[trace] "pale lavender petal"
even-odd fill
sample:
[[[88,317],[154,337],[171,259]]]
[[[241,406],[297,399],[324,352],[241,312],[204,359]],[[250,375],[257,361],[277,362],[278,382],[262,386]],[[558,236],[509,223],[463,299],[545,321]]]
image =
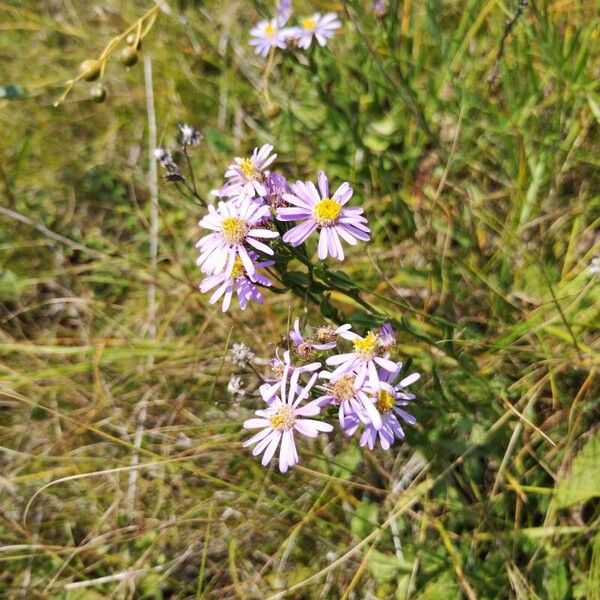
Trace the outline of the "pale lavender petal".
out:
[[[419,373],[413,373],[400,381],[398,385],[402,387],[406,387],[411,384],[417,381],[421,377]]]
[[[270,422],[266,419],[262,418],[252,418],[244,421],[243,426],[245,428],[250,429],[266,427],[270,426]]]
[[[321,194],[321,198],[329,198],[329,187],[328,180],[324,172],[322,170],[318,172],[318,180],[319,190]]]
[[[261,463],[264,467],[268,464],[272,458],[279,444],[281,437],[282,433],[279,431],[274,431],[271,440],[264,453]]]
[[[259,442],[267,436],[272,430],[269,426],[268,428],[263,429],[250,438],[243,443],[243,447],[247,447]]]

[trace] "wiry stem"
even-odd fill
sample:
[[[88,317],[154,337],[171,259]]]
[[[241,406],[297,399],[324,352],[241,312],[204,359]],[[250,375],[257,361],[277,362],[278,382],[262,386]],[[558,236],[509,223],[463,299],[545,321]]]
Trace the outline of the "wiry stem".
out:
[[[152,64],[149,55],[144,55],[144,78],[145,84],[148,127],[149,167],[148,183],[150,194],[150,269],[151,275],[147,293],[148,305],[147,325],[148,337],[153,341],[156,337],[156,285],[158,242],[159,216],[158,209],[158,181],[157,166],[153,156],[153,151],[157,143],[156,123],[152,79]],[[134,449],[131,460],[131,467],[136,466],[139,462],[139,450],[141,446],[147,412],[148,392],[141,399],[136,407],[137,417],[137,426],[134,441]],[[136,485],[138,473],[137,468],[130,471],[127,496],[127,509],[130,520],[133,513],[136,491]],[[150,352],[147,362],[147,368],[150,369],[154,363],[154,355]]]

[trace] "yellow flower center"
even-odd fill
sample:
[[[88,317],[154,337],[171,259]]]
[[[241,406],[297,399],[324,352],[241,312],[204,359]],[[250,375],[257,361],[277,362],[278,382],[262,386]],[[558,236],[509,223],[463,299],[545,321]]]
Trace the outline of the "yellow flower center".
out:
[[[313,208],[313,215],[317,223],[321,226],[330,226],[337,220],[343,207],[335,200],[328,198],[326,198],[319,201]]]
[[[288,405],[281,405],[277,410],[277,411],[270,419],[271,426],[275,429],[282,431],[286,431],[290,429],[293,425],[295,421],[295,417],[294,412],[292,407]]]
[[[259,179],[260,174],[259,172],[250,158],[244,158],[239,165],[239,167],[244,177],[250,180]]]
[[[336,397],[340,402],[345,401],[351,400],[355,395],[354,384],[355,378],[352,376],[348,375],[342,377],[333,384],[330,389],[332,395]]]
[[[394,396],[385,390],[379,390],[376,405],[377,410],[381,413],[386,413],[390,411],[394,407],[395,401]]]
[[[265,36],[270,38],[274,37],[276,33],[276,29],[273,25],[272,23],[268,23],[264,28],[264,34]]]
[[[230,244],[237,244],[241,243],[245,240],[248,230],[248,226],[245,220],[238,217],[227,216],[223,220],[221,228],[224,239]]]
[[[233,278],[237,278],[242,277],[245,273],[245,271],[241,260],[239,256],[235,258],[233,266],[231,273],[231,277]]]
[[[302,28],[308,31],[314,31],[316,27],[316,22],[314,18],[310,17],[309,18],[305,18],[301,20],[301,24]]]
[[[354,343],[354,351],[359,354],[366,359],[370,359],[375,355],[378,344],[379,339],[377,334],[371,331],[367,335],[367,336],[361,339],[357,339]]]

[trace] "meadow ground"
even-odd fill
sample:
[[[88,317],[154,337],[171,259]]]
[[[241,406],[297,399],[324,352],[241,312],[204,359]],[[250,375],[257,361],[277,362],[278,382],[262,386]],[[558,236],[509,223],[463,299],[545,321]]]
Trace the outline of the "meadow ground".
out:
[[[152,1],[1,0],[0,19],[0,598],[95,600],[102,598],[244,598],[547,599],[600,599],[600,383],[600,283],[588,267],[600,250],[600,6],[592,0],[447,0],[389,0],[386,15],[376,18],[368,0],[294,2],[297,12],[336,10],[345,25],[325,49],[277,54],[265,63],[248,46],[248,29],[274,9],[271,2],[244,0],[171,1],[145,36],[138,64],[126,69],[112,56],[102,78],[108,94],[103,104],[89,98],[93,83],[78,82],[59,106],[53,106],[83,60],[97,58],[108,43],[153,8]],[[321,167],[336,181],[349,181],[372,226],[372,242],[349,251],[339,285],[319,306],[311,295],[265,293],[265,303],[223,314],[200,291],[195,245],[204,208],[161,179],[157,215],[152,216],[148,86],[151,77],[158,143],[173,146],[180,122],[198,126],[205,138],[190,156],[200,197],[219,185],[231,158],[271,142],[279,154],[276,167],[290,178],[313,179]],[[242,372],[247,394],[233,399],[226,390],[231,374],[240,374],[227,353],[233,342],[244,342],[255,351],[260,374],[296,315],[321,324],[321,312],[366,328],[376,312],[399,323],[398,354],[422,374],[411,409],[419,421],[391,451],[363,449],[340,433],[299,443],[302,462],[286,474],[264,467],[241,444],[249,435],[240,426],[259,405],[254,371]]]

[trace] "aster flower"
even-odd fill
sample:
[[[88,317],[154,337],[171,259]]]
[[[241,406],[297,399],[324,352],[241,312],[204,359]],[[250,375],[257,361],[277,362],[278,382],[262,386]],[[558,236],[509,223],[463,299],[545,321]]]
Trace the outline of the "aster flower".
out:
[[[373,12],[376,18],[380,18],[384,17],[387,13],[388,9],[387,0],[375,0],[373,4]]]
[[[199,131],[195,128],[187,124],[178,125],[181,133],[181,141],[182,145],[191,147],[195,147],[199,144],[201,139],[201,135]]]
[[[213,305],[223,296],[222,312],[226,312],[230,306],[233,294],[237,293],[240,309],[244,311],[249,301],[253,301],[259,304],[263,304],[263,296],[255,284],[267,287],[272,285],[271,280],[255,271],[251,274],[247,273],[239,255],[235,260],[230,274],[218,273],[206,277],[200,284],[200,292],[205,293],[217,287],[208,302]],[[268,267],[274,265],[274,260],[259,262],[256,253],[248,252],[255,269]]]
[[[341,27],[341,22],[339,21],[336,13],[331,12],[322,16],[318,13],[314,13],[312,16],[301,19],[299,27],[293,28],[297,39],[297,46],[304,49],[309,49],[314,36],[321,47],[326,46],[327,40],[335,35],[335,31]]]
[[[371,330],[366,336],[362,337],[351,331],[345,331],[340,336],[353,342],[353,351],[332,356],[326,360],[326,364],[331,366],[338,365],[332,373],[332,378],[335,379],[346,373],[356,372],[357,385],[361,386],[367,378],[372,385],[377,385],[379,381],[377,366],[389,372],[393,372],[397,369],[398,364],[388,359],[387,354],[382,356],[379,345],[379,335]]]
[[[386,323],[379,329],[379,344],[382,349],[387,350],[395,345],[397,337],[396,333],[394,329],[390,323]]]
[[[366,393],[364,383],[357,385],[357,379],[354,374],[346,374],[336,379],[331,379],[331,374],[323,371],[319,376],[324,379],[330,379],[329,383],[325,388],[325,394],[318,399],[322,407],[331,404],[339,406],[339,417],[340,425],[343,429],[356,418],[366,425],[372,424],[377,430],[382,424],[380,414],[374,404],[372,397]]]
[[[270,239],[278,237],[278,233],[269,229],[257,227],[269,213],[269,207],[265,205],[261,206],[246,198],[235,204],[231,203],[219,202],[217,209],[209,205],[209,213],[199,222],[199,226],[214,231],[200,239],[196,245],[201,251],[197,264],[206,275],[221,274],[231,276],[236,258],[239,257],[246,275],[254,275],[255,271],[254,262],[245,246],[247,244],[268,255],[273,255],[274,251],[259,239]]]
[[[292,4],[292,0],[278,0],[277,7],[278,21],[280,25],[284,25],[288,21],[291,16],[293,11]]]
[[[285,383],[284,376],[297,383],[300,376],[304,373],[312,373],[322,367],[321,362],[313,362],[302,365],[294,364],[291,359],[291,354],[289,350],[283,351],[283,358],[279,353],[279,349],[277,347],[275,357],[269,361],[270,367],[273,373],[274,377],[267,380],[267,382],[261,385],[259,389],[261,395],[266,402],[273,398]]]
[[[264,183],[266,191],[266,198],[272,207],[280,207],[285,205],[285,201],[283,199],[283,195],[291,191],[289,184],[284,176],[278,173],[269,173],[265,179]]]
[[[358,240],[369,241],[370,233],[362,208],[343,208],[352,196],[353,190],[347,182],[342,183],[331,197],[328,180],[323,170],[318,175],[319,192],[312,182],[297,182],[291,185],[292,193],[282,196],[292,206],[277,209],[277,218],[282,221],[304,221],[284,234],[283,241],[295,247],[303,243],[315,230],[320,229],[318,247],[318,256],[322,261],[329,255],[340,260],[345,259],[340,239],[354,246]]]
[[[360,446],[368,446],[372,451],[378,438],[382,449],[387,450],[396,439],[403,439],[405,435],[400,421],[414,425],[417,420],[403,409],[411,400],[416,399],[414,394],[406,392],[406,388],[420,378],[420,374],[414,372],[397,383],[394,383],[402,368],[401,363],[393,373],[386,373],[380,372],[380,380],[378,385],[371,388],[370,393],[375,401],[375,406],[380,415],[381,425],[377,428],[374,423],[367,424],[359,441]],[[355,432],[359,424],[357,416],[351,416],[346,423],[346,432],[350,435]]]
[[[320,335],[323,340],[316,343],[309,339],[305,339],[300,332],[300,319],[296,317],[293,329],[289,332],[289,336],[295,347],[296,352],[301,356],[306,352],[302,349],[306,348],[320,351],[332,349],[337,345],[336,336],[351,329],[351,325],[343,325],[337,328],[328,328],[326,333],[323,328],[317,331],[317,335]]]
[[[230,198],[245,197],[252,198],[257,197],[265,197],[267,193],[265,185],[265,180],[269,173],[267,168],[276,158],[278,154],[272,154],[273,146],[269,144],[265,144],[260,148],[255,148],[251,156],[246,158],[236,157],[233,163],[230,164],[225,174],[228,181],[221,189],[215,192],[217,196]]]
[[[285,32],[281,29],[277,18],[269,20],[264,20],[258,23],[255,27],[250,30],[250,34],[251,38],[249,44],[255,47],[255,52],[263,57],[267,56],[271,48],[277,48],[286,49],[286,39]]]
[[[248,429],[262,429],[244,443],[244,447],[256,444],[252,452],[255,457],[263,452],[262,463],[264,467],[270,462],[279,446],[279,471],[284,473],[299,461],[293,433],[297,432],[308,437],[315,437],[321,432],[329,432],[333,429],[331,425],[314,419],[306,418],[318,415],[321,409],[318,401],[314,400],[303,406],[299,406],[308,396],[317,376],[315,373],[306,386],[302,389],[291,378],[289,388],[286,387],[287,372],[283,378],[283,385],[280,392],[269,404],[268,408],[256,411],[257,418],[252,418],[245,421],[243,426]]]

